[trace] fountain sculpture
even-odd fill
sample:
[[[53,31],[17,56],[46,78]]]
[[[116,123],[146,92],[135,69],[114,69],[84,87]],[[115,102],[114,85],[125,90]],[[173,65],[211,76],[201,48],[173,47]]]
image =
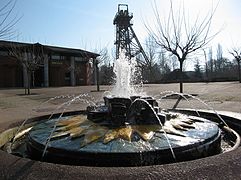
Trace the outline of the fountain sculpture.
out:
[[[56,122],[56,130],[50,138],[49,146],[44,155],[44,160],[57,163],[81,165],[104,166],[134,166],[160,164],[194,159],[216,154],[221,151],[220,142],[221,144],[221,132],[218,126],[214,123],[202,118],[190,117],[176,113],[160,112],[155,99],[148,97],[131,96],[130,98],[106,97],[104,105],[98,106],[89,106],[87,109],[87,115],[79,115],[70,117],[66,119],[48,121],[34,126],[28,135],[27,148],[28,155],[33,158],[40,159],[44,152],[46,141]]]
[[[5,147],[10,153],[33,159],[56,163],[74,165],[105,166],[137,166],[163,164],[191,160],[205,157],[217,154],[225,151],[222,146],[224,133],[232,139],[228,142],[232,142],[236,148],[239,143],[239,135],[226,126],[228,125],[222,120],[214,122],[204,118],[200,117],[198,113],[194,116],[184,114],[163,109],[158,105],[158,101],[152,97],[145,95],[142,91],[137,93],[131,84],[133,71],[135,71],[135,66],[130,65],[130,61],[125,56],[125,52],[122,52],[119,59],[116,60],[115,67],[116,76],[118,77],[113,92],[116,92],[118,86],[118,95],[111,94],[104,96],[104,102],[87,107],[86,111],[81,112],[62,113],[58,115],[51,115],[51,118],[39,118],[42,122],[26,127],[24,131],[19,131],[15,137]],[[123,73],[123,69],[125,70],[128,78],[117,73]],[[229,145],[227,149],[232,149],[233,145]],[[76,98],[69,102],[73,102]]]
[[[96,166],[135,166],[137,173],[139,172],[138,166],[144,166],[174,163],[179,167],[179,162],[192,160],[206,157],[237,149],[239,145],[240,141],[239,135],[227,125],[227,121],[235,130],[240,130],[240,124],[237,119],[225,116],[225,120],[217,112],[210,113],[193,110],[168,110],[159,107],[159,103],[166,95],[156,99],[147,95],[141,91],[136,91],[132,78],[135,73],[135,61],[126,58],[126,52],[121,52],[116,60],[114,70],[116,74],[116,82],[112,92],[102,98],[105,100],[97,105],[88,106],[85,111],[71,112],[63,112],[59,114],[53,114],[29,120],[20,126],[7,130],[0,134],[0,147],[5,151],[14,155],[35,160],[45,161],[55,163],[51,168],[57,167],[64,168],[57,164],[62,164],[84,166]],[[106,171],[110,170],[99,167],[100,169],[90,173],[96,173],[106,177]],[[65,104],[70,105],[82,96],[77,96]],[[120,177],[130,171],[127,169],[120,169]],[[83,171],[90,170],[86,167],[82,169],[77,169],[83,174],[87,173]],[[143,169],[150,174],[150,168],[140,167]],[[111,169],[110,173],[119,173]],[[179,94],[185,99],[185,95]],[[71,168],[66,171],[73,171]],[[188,162],[185,167],[189,167]],[[163,172],[157,175],[159,177]],[[54,172],[51,176],[55,176]]]

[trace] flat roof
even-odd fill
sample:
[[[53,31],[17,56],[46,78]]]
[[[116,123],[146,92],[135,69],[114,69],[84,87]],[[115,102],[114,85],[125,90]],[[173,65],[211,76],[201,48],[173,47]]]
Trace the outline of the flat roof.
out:
[[[13,46],[17,46],[22,47],[37,44],[35,45],[42,46],[43,46],[45,51],[47,51],[49,53],[53,53],[53,54],[57,53],[63,55],[72,55],[82,57],[96,58],[96,57],[100,56],[99,54],[84,50],[80,49],[73,48],[61,47],[55,46],[45,45],[38,43],[25,43],[21,42],[7,41],[0,40],[0,49],[5,49],[9,48]]]

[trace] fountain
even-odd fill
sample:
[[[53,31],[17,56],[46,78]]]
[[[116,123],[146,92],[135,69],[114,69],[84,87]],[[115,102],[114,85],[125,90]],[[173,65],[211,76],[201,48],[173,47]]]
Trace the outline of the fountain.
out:
[[[105,101],[104,105],[97,106],[89,106],[87,109],[87,115],[78,115],[67,118],[51,120],[34,126],[28,133],[26,146],[28,156],[34,159],[39,159],[43,156],[45,161],[66,164],[100,166],[131,166],[150,165],[167,163],[194,159],[216,154],[221,151],[221,132],[218,126],[214,123],[202,118],[190,117],[178,113],[160,112],[156,101],[150,97],[143,97],[131,96],[130,98],[110,97],[104,97]],[[50,138],[49,145],[45,153],[46,139]],[[55,132],[50,136],[51,130],[56,125]]]
[[[0,134],[0,147],[4,150],[0,152],[0,170],[2,177],[39,177],[63,178],[70,179],[82,176],[89,179],[98,178],[141,178],[145,177],[150,178],[193,178],[193,174],[198,174],[200,178],[210,175],[209,177],[217,177],[214,172],[225,175],[225,170],[230,170],[230,164],[240,168],[240,138],[237,132],[241,133],[241,116],[234,117],[230,115],[220,114],[215,111],[184,109],[163,109],[159,103],[163,98],[176,94],[180,95],[183,99],[196,98],[188,94],[168,93],[157,98],[151,97],[145,94],[140,87],[133,84],[133,74],[135,74],[134,60],[129,61],[125,56],[126,52],[121,52],[115,63],[116,82],[112,92],[103,97],[104,102],[87,106],[85,111],[64,112],[30,119],[26,121],[19,127],[8,129]],[[79,95],[60,106],[66,106],[78,100],[82,100],[86,97]],[[239,175],[239,170],[233,171],[235,175]],[[19,163],[21,168],[16,167]],[[5,172],[6,168],[10,172]],[[16,170],[13,170],[12,165]]]
[[[4,154],[4,151],[17,157],[27,158],[34,162],[42,161],[45,167],[50,167],[45,162],[53,163],[53,167],[57,172],[61,165],[60,164],[64,164],[68,167],[76,167],[83,174],[85,174],[84,170],[88,169],[99,168],[95,177],[101,176],[106,177],[104,167],[108,167],[114,178],[119,175],[112,167],[117,167],[122,168],[121,172],[126,175],[125,173],[134,174],[123,167],[131,167],[138,171],[145,170],[151,174],[153,170],[147,167],[159,167],[165,168],[164,164],[170,164],[183,170],[182,164],[184,163],[186,168],[200,161],[208,163],[210,159],[217,157],[224,157],[231,152],[238,149],[240,141],[239,135],[231,127],[240,133],[241,126],[240,119],[220,114],[215,111],[208,111],[181,109],[164,109],[158,105],[161,100],[172,95],[180,95],[183,99],[196,98],[189,95],[170,92],[153,97],[147,95],[138,87],[138,93],[132,84],[131,75],[136,68],[130,66],[126,66],[129,62],[122,52],[115,66],[115,71],[118,77],[116,83],[117,84],[109,94],[106,92],[102,103],[93,103],[87,107],[85,111],[64,112],[30,119],[20,126],[5,131],[0,134],[0,145]],[[127,74],[130,74],[129,78],[124,80],[118,75],[119,69],[123,69],[123,66],[128,67]],[[86,95],[80,95],[75,97],[60,106],[68,106],[77,100],[81,100],[85,101]],[[93,177],[90,170],[88,177]],[[154,177],[163,177],[159,174]],[[128,81],[127,85],[121,84]],[[117,85],[119,90],[117,95]],[[68,172],[73,170],[68,169]]]
[[[125,56],[126,52],[122,51],[115,64],[116,84],[111,92],[103,97],[104,102],[87,106],[86,110],[81,112],[63,112],[60,114],[53,114],[49,117],[39,117],[37,123],[27,123],[22,125],[20,130],[15,131],[16,135],[2,147],[8,152],[12,154],[36,160],[60,164],[86,166],[112,167],[117,166],[121,167],[158,165],[163,164],[194,160],[218,154],[235,149],[239,146],[240,139],[238,134],[230,128],[218,113],[214,113],[219,118],[215,120],[210,116],[204,117],[200,116],[200,113],[194,110],[192,115],[187,115],[187,111],[179,112],[173,109],[164,109],[160,107],[157,99],[147,95],[141,91],[137,92],[133,85],[133,75],[135,71],[135,66]],[[82,100],[87,96],[80,95],[61,105],[66,107],[77,100]],[[174,94],[173,92],[161,96],[158,100]],[[178,94],[188,101],[187,94]],[[124,71],[126,76],[121,75]]]

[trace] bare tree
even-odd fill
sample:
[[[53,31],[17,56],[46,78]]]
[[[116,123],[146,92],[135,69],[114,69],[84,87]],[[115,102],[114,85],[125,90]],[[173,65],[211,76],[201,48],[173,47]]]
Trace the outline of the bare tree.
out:
[[[231,52],[230,50],[230,54],[234,57],[238,64],[238,72],[239,82],[241,83],[240,65],[241,57],[241,50],[237,48],[233,48]]]
[[[222,68],[221,65],[222,67],[223,61],[223,53],[221,44],[218,44],[216,58],[215,64],[215,68],[216,72],[220,72]]]
[[[195,61],[194,68],[195,76],[196,80],[200,81],[202,78],[202,70],[199,59],[196,58],[196,63]]]
[[[210,29],[213,16],[216,8],[212,11],[202,20],[198,17],[196,19],[193,24],[190,24],[185,13],[185,9],[180,7],[178,13],[174,12],[172,1],[170,1],[170,9],[169,14],[167,19],[162,20],[162,18],[160,17],[156,3],[155,2],[154,11],[156,22],[156,29],[154,30],[147,26],[146,26],[148,30],[150,35],[154,38],[156,43],[162,48],[169,52],[175,56],[179,62],[180,72],[180,92],[183,93],[183,63],[190,55],[196,51],[201,49],[211,41],[216,34],[209,36]]]
[[[105,47],[100,51],[99,62],[100,60],[99,66],[100,80],[100,84],[105,85],[109,85],[113,83],[114,78],[113,63],[111,63],[111,62],[113,58],[114,60],[115,56],[111,57],[111,55],[109,53],[107,48]]]
[[[172,71],[173,71],[178,68],[178,66],[177,57],[172,55],[171,53],[169,56],[169,60],[171,65]]]
[[[160,72],[161,76],[163,76],[169,73],[171,72],[169,71],[171,71],[169,66],[170,62],[169,63],[164,50],[162,50],[159,52],[158,61],[159,59]]]
[[[4,4],[3,2],[3,6],[0,6],[0,39],[4,40],[5,39],[10,39],[14,37],[15,33],[15,31],[13,29],[14,25],[21,19],[16,16],[12,17],[11,16],[11,15],[16,4],[17,0],[7,0]]]
[[[97,58],[93,59],[94,73],[97,89],[97,91],[100,91],[100,73],[99,66],[107,61],[109,61],[110,57],[108,51],[109,50],[105,47],[103,48],[102,48],[98,50],[94,50],[99,56]]]
[[[101,49],[98,51],[98,54],[101,56],[97,57],[95,64],[96,70],[96,77],[97,91],[100,91],[100,86],[99,88],[100,83],[99,76],[100,75],[99,70],[99,64],[103,63],[107,61],[109,61],[110,57],[109,56],[108,50],[106,47]]]
[[[98,51],[97,51],[100,56],[99,55],[98,60],[99,64],[104,64],[102,63],[107,64],[110,62],[110,58],[109,53],[107,47],[105,47],[103,48]]]
[[[145,41],[145,51],[147,58],[144,58],[141,62],[143,63],[140,63],[142,71],[143,71],[143,77],[146,77],[146,80],[149,82],[153,82],[155,80],[154,73],[154,68],[156,64],[157,58],[157,46],[154,40],[150,35]]]
[[[205,60],[205,72],[206,80],[209,81],[209,75],[208,64],[207,55],[205,49],[203,49],[204,56]]]
[[[25,94],[30,94],[31,82],[31,75],[34,83],[34,73],[39,67],[43,65],[44,58],[44,54],[43,47],[42,45],[38,43],[34,44],[21,44],[13,43],[10,50],[10,55],[17,59],[22,65],[23,67],[25,82],[24,86],[25,88]]]
[[[213,74],[213,68],[214,64],[213,60],[214,62],[213,56],[212,47],[209,48],[208,57],[208,63],[210,67],[210,78],[212,81],[213,76],[212,78]]]

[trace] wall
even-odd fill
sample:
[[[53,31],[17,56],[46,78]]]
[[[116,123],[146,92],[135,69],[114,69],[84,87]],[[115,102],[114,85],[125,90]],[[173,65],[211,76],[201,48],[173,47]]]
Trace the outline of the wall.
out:
[[[49,86],[55,87],[60,86],[70,86],[71,82],[70,71],[71,71],[70,64],[71,55],[65,56],[55,55],[53,56],[49,56],[48,68],[49,74]],[[15,87],[23,87],[23,72],[21,64],[17,60],[12,58],[9,56],[4,56],[0,55],[0,88]],[[75,79],[76,85],[91,85],[93,76],[92,75],[92,70],[90,65],[87,60],[83,58],[76,58],[75,63]],[[35,80],[34,87],[44,87],[44,67],[41,67],[35,71]]]
[[[22,87],[23,83],[22,70],[21,65],[14,59],[7,56],[0,56],[0,88],[15,87]]]

